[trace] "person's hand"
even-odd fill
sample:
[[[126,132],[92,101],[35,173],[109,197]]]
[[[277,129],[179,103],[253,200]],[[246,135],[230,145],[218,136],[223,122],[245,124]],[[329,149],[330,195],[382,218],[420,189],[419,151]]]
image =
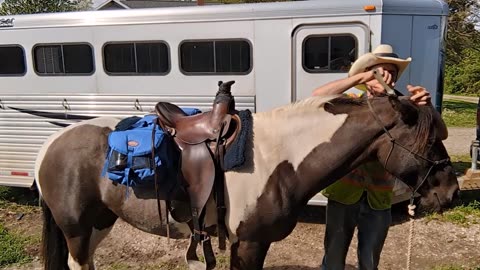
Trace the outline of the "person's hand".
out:
[[[410,100],[412,100],[415,104],[420,105],[424,105],[429,104],[431,100],[431,96],[430,94],[424,87],[418,86],[407,85],[407,90],[411,93]]]
[[[371,95],[380,95],[385,93],[386,91],[382,84],[381,85],[379,81],[377,81],[374,75],[374,70],[370,70],[362,73],[360,73],[362,77],[361,81],[367,86]],[[377,67],[376,69],[383,78],[386,84],[393,88],[395,84],[393,75],[387,70],[381,67]]]
[[[387,85],[395,84],[394,83],[394,79],[392,74],[387,70],[382,67],[378,67],[376,68],[359,74],[362,76],[361,83],[366,83],[374,81],[379,84],[374,75],[374,70],[376,69],[380,74]]]

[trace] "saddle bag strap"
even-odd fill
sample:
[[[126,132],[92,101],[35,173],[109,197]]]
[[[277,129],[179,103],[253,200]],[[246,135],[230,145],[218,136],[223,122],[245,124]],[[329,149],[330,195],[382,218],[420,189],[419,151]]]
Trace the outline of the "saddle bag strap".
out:
[[[160,197],[159,190],[158,175],[155,160],[155,130],[157,125],[156,121],[154,121],[152,130],[151,139],[151,162],[150,166],[151,166],[154,172],[154,180],[156,197],[158,213],[160,222],[160,228],[163,224],[163,219],[162,214]],[[166,220],[167,240],[169,243],[170,237],[170,233],[168,220],[168,207],[165,207],[166,214],[165,212]]]
[[[226,243],[227,231],[225,223],[226,209],[225,205],[224,190],[224,184],[225,178],[224,167],[225,145],[225,141],[217,142],[217,152],[218,154],[216,158],[217,160],[216,172],[215,183],[215,193],[217,209],[217,231],[219,243],[219,249],[223,251],[226,250]]]
[[[202,240],[203,240],[204,236],[202,233],[203,231],[203,224],[202,226],[200,225],[201,221],[200,223],[201,216],[200,218],[201,212],[202,209],[201,209],[194,207],[192,207],[191,210],[192,215],[193,231],[193,236],[194,240],[198,242]]]

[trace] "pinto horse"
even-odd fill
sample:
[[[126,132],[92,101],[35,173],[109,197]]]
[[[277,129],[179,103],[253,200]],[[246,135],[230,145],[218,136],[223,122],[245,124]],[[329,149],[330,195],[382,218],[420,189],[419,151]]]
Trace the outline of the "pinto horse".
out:
[[[247,140],[246,162],[242,168],[225,174],[226,224],[231,245],[230,269],[262,269],[265,257],[272,242],[279,241],[290,235],[296,224],[298,215],[311,197],[365,161],[378,160],[393,175],[401,179],[421,196],[420,204],[427,208],[438,211],[450,204],[459,187],[445,147],[438,135],[433,116],[434,112],[431,106],[416,106],[406,98],[377,97],[369,101],[336,96],[332,97],[313,97],[266,112],[253,114],[253,133]],[[45,220],[44,231],[44,257],[45,269],[94,269],[93,258],[97,246],[107,235],[119,217],[138,229],[166,237],[166,226],[159,221],[154,190],[128,187],[129,195],[125,198],[127,187],[114,184],[101,176],[107,149],[107,137],[120,119],[104,117],[85,121],[66,128],[51,136],[40,150],[36,163],[36,181],[42,196]],[[188,237],[190,233],[188,226],[170,219],[170,238]],[[206,223],[214,225],[216,218],[216,211],[210,207],[206,212]]]

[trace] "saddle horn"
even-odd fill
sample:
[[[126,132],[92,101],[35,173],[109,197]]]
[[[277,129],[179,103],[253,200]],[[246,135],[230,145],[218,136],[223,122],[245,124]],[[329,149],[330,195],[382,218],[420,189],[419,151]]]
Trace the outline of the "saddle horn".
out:
[[[230,95],[231,97],[231,86],[236,82],[234,81],[229,81],[224,83],[223,81],[219,81],[218,84],[219,88],[217,93],[217,97],[220,94]]]
[[[224,113],[229,112],[235,110],[235,101],[233,96],[231,92],[231,86],[236,82],[234,81],[227,81],[229,82],[218,81],[218,84],[219,88],[216,94],[215,101],[214,99],[214,104],[224,103],[228,104],[227,109],[228,110]],[[214,109],[215,111],[215,107],[214,105]]]

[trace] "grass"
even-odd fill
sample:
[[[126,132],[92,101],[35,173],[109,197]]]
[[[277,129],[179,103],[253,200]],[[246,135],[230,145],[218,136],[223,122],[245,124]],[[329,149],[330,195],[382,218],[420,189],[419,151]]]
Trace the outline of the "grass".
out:
[[[33,257],[29,254],[28,249],[39,244],[41,240],[39,235],[31,236],[23,236],[17,231],[7,229],[0,221],[0,268],[7,265],[18,264],[23,264],[31,261]],[[25,188],[17,188],[0,186],[0,220],[6,214],[16,214],[19,218],[24,214],[33,213],[39,211],[37,196],[31,191]]]
[[[0,186],[0,209],[6,209],[12,212],[31,213],[39,210],[38,205],[38,197],[33,192],[28,189],[24,188],[20,188]]]
[[[434,213],[427,216],[426,215],[427,221],[436,220],[445,222],[449,222],[454,224],[462,226],[467,227],[473,224],[480,224],[480,202],[475,200],[465,205],[456,206],[456,207],[441,214]]]
[[[1,223],[0,226],[0,250],[2,251],[0,254],[0,267],[12,264],[18,264],[27,263],[33,259],[25,252],[26,246],[30,243],[30,239],[27,238],[8,231]]]
[[[476,124],[476,120],[477,104],[463,101],[453,100],[445,100],[443,103],[443,109],[442,116],[445,122],[448,127],[462,127],[475,128]]]

